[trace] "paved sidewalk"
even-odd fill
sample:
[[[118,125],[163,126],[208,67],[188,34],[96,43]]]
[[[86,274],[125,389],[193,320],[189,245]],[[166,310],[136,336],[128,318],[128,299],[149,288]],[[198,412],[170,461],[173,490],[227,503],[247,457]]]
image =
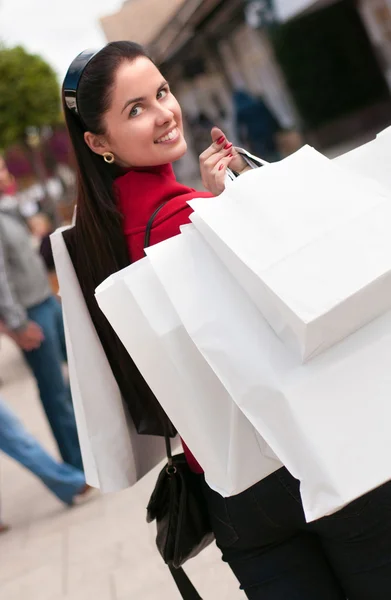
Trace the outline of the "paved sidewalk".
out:
[[[98,498],[83,506],[71,509],[65,508],[31,474],[1,454],[0,459],[0,472],[1,516],[13,528],[10,532],[0,537],[0,599],[6,600],[179,600],[179,594],[154,546],[154,525],[148,526],[145,521],[145,507],[156,478],[156,473],[152,473],[133,488],[120,493]],[[22,419],[24,423],[51,451],[55,452],[53,442],[39,403],[34,383],[24,365],[17,349],[6,339],[1,338],[0,375],[4,383],[0,392]],[[244,594],[238,590],[238,584],[226,565],[221,562],[219,554],[214,545],[191,562],[187,569],[204,600],[244,600]]]

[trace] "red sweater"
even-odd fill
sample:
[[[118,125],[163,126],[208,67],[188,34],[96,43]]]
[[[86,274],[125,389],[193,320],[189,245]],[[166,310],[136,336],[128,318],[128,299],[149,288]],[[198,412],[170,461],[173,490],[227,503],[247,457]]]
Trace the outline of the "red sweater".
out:
[[[189,216],[192,210],[186,201],[199,197],[213,197],[209,192],[199,192],[177,182],[171,165],[163,165],[163,166],[145,169],[135,169],[128,172],[116,180],[115,187],[118,198],[118,206],[124,217],[123,226],[127,242],[131,263],[144,257],[144,239],[147,223],[154,211],[165,202],[169,201],[158,214],[153,224],[151,232],[150,245],[156,244],[180,233],[180,226],[189,222]],[[184,451],[190,468],[197,473],[203,473],[202,469],[184,442],[183,445]]]

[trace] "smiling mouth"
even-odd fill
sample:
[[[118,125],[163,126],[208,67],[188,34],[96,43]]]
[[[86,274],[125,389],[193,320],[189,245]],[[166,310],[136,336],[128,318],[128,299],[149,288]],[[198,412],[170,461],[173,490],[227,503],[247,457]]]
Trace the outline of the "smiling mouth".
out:
[[[164,136],[163,136],[154,142],[156,144],[171,142],[175,140],[179,137],[179,132],[180,134],[178,127],[174,127],[169,133]]]

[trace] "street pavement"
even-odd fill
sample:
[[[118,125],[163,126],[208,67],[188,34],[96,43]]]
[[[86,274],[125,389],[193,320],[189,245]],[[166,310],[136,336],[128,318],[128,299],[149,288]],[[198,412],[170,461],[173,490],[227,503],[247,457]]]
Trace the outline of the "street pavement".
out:
[[[145,524],[145,509],[158,472],[151,473],[134,487],[119,493],[99,497],[80,507],[66,508],[34,477],[18,464],[1,454],[0,470],[1,519],[13,527],[9,532],[0,536],[0,600],[179,600],[180,596],[155,546],[154,538],[155,526]],[[8,404],[15,410],[29,430],[55,455],[56,450],[40,404],[34,381],[25,366],[18,350],[7,338],[0,339],[0,378],[4,381],[0,392]],[[222,563],[218,550],[213,545],[188,564],[187,570],[204,600],[239,600],[245,596],[238,588],[238,583],[226,565]]]

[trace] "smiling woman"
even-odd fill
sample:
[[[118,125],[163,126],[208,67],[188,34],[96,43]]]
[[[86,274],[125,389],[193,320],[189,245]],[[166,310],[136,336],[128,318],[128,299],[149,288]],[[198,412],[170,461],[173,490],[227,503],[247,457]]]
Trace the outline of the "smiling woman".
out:
[[[138,433],[160,435],[173,429],[160,405],[96,303],[94,295],[95,288],[110,275],[143,257],[146,228],[151,219],[150,241],[152,245],[178,234],[181,226],[188,222],[191,211],[188,199],[220,193],[224,190],[224,178],[228,164],[239,174],[246,168],[241,157],[218,128],[211,129],[212,144],[200,156],[201,175],[208,192],[195,191],[176,181],[171,163],[182,157],[186,150],[180,106],[159,71],[140,46],[130,42],[114,42],[97,52],[86,51],[73,61],[64,83],[63,96],[65,115],[79,169],[78,180],[77,215],[75,226],[63,234],[94,324],[123,397]],[[305,521],[298,482],[284,467],[240,494],[226,499],[210,489],[204,481],[200,465],[184,445],[187,461],[202,490],[218,545],[250,600],[283,600],[297,598],[302,600],[383,600],[389,597],[391,586],[391,481],[333,515],[308,525]],[[200,598],[191,591],[185,598]],[[209,423],[205,422],[205,430],[211,431]]]
[[[159,404],[97,306],[94,296],[94,289],[112,273],[143,257],[145,229],[151,216],[165,204],[152,226],[151,245],[179,233],[180,226],[188,222],[191,210],[187,202],[193,198],[223,192],[225,173],[229,164],[239,173],[247,166],[219,129],[212,129],[212,144],[201,156],[201,171],[204,183],[209,192],[197,192],[177,182],[171,164],[183,156],[187,149],[183,131],[182,111],[167,82],[140,45],[130,42],[114,42],[97,51],[83,51],[71,64],[64,82],[63,91],[64,110],[79,169],[76,227],[65,235],[88,307],[118,383],[139,433],[163,434],[161,420],[166,418]],[[196,471],[202,471],[186,448],[188,461]]]
[[[223,191],[225,172],[230,164],[239,172],[247,166],[219,129],[212,129],[212,144],[203,155],[201,169],[205,185],[211,192],[197,192],[177,182],[171,164],[182,157],[188,148],[183,133],[183,124],[181,108],[161,73],[139,45],[129,42],[115,42],[108,45],[98,52],[85,50],[71,64],[63,85],[63,102],[66,120],[78,165],[77,216],[75,226],[63,234],[90,314],[123,397],[138,433],[153,435],[176,434],[157,400],[98,307],[94,295],[95,288],[112,273],[143,257],[145,232],[151,217],[159,212],[150,231],[150,243],[154,244],[179,233],[180,226],[188,222],[191,211],[187,201],[195,197],[206,196]],[[202,498],[202,468],[184,445],[188,464],[187,471],[196,482]],[[206,513],[206,502],[201,502]],[[196,474],[190,473],[189,466]]]

